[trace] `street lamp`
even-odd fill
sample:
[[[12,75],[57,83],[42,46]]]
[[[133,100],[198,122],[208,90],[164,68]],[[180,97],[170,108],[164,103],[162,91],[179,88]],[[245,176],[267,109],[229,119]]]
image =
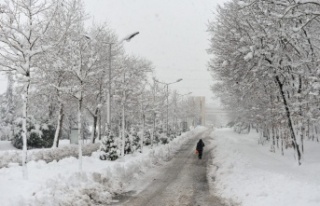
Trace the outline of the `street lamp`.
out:
[[[101,42],[109,45],[109,71],[108,80],[109,78],[108,87],[107,104],[107,123],[108,131],[111,130],[111,86],[112,62],[112,54],[111,56],[112,49],[112,45],[116,45],[120,44],[125,41],[129,42],[132,38],[139,34],[139,31],[133,33],[128,35],[125,37],[120,41],[116,43],[114,42]],[[90,36],[84,35],[85,38],[90,40],[91,38]]]
[[[112,59],[111,51],[112,53],[112,45],[115,44],[120,44],[124,41],[125,41],[129,42],[132,38],[139,34],[139,32],[135,32],[131,34],[130,34],[121,40],[120,42],[116,43],[110,43],[104,42],[102,43],[109,44],[109,72],[108,79],[109,77],[108,87],[107,104],[108,108],[107,109],[107,119],[108,131],[111,130],[111,76],[112,66],[112,62],[111,57]]]
[[[173,82],[168,83],[162,82],[159,81],[154,78],[153,78],[155,82],[162,83],[160,84],[164,84],[166,85],[167,95],[167,107],[166,111],[167,109],[166,114],[166,132],[168,137],[168,130],[169,126],[168,119],[169,121],[168,115],[169,103],[168,99],[169,95],[169,85],[172,84],[177,83],[183,80],[182,78],[179,79]]]

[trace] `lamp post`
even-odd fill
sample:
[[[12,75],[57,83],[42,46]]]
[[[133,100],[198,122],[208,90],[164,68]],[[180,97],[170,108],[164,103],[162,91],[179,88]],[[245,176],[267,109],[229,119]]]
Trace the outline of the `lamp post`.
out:
[[[124,87],[123,91],[122,108],[122,143],[121,156],[124,157],[125,147],[125,106],[126,96],[125,75],[125,70],[123,73],[123,83]]]
[[[109,79],[108,86],[107,104],[107,126],[108,131],[111,130],[111,88],[112,90],[111,84],[112,66],[112,54],[111,56],[112,49],[112,45],[115,44],[120,44],[124,41],[125,41],[129,42],[132,38],[139,34],[139,32],[135,32],[135,33],[130,34],[126,37],[122,39],[119,43],[110,43],[104,42],[102,43],[109,44],[109,68],[108,81]]]
[[[169,116],[168,114],[169,104],[168,96],[169,98],[169,85],[176,83],[177,83],[183,80],[182,78],[181,80],[181,78],[173,82],[168,83],[162,82],[159,81],[154,78],[153,78],[155,82],[162,83],[160,84],[164,84],[166,85],[167,101],[166,121],[166,133],[168,137],[169,122],[168,124],[169,117],[168,119],[168,115]]]

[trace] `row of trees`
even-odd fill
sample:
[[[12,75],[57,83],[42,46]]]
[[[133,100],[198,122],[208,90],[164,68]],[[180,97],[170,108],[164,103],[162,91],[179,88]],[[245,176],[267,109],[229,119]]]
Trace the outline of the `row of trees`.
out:
[[[90,129],[90,139],[93,144],[96,139],[106,138],[103,142],[108,142],[111,136],[116,137],[123,136],[123,148],[125,134],[133,127],[142,132],[140,143],[142,148],[145,131],[151,130],[151,144],[153,144],[153,135],[156,129],[163,130],[165,126],[166,98],[168,94],[163,86],[148,80],[148,73],[153,71],[153,67],[149,61],[132,56],[126,55],[121,43],[114,32],[105,25],[94,25],[88,28],[83,25],[88,17],[84,10],[82,0],[27,0],[6,0],[0,4],[0,63],[1,69],[8,77],[8,85],[6,93],[1,96],[1,138],[10,139],[21,133],[23,149],[23,166],[25,167],[27,151],[27,140],[33,132],[37,139],[48,128],[54,131],[53,147],[58,147],[60,138],[69,136],[71,129],[77,127],[79,134],[79,159],[82,155],[81,145],[83,138],[88,138]],[[182,103],[188,105],[187,101],[181,101],[175,93],[170,100],[170,122],[175,122],[177,131],[179,126],[178,122],[187,117],[192,118],[197,112],[189,106],[181,107]],[[107,124],[107,110],[108,96],[111,96],[111,124]],[[27,176],[26,168],[23,175]],[[110,84],[112,90],[108,89]],[[79,165],[81,170],[81,160]]]
[[[233,0],[218,9],[217,19],[209,23],[209,31],[212,35],[209,53],[214,55],[210,63],[211,72],[218,83],[211,89],[220,96],[222,102],[233,112],[235,122],[244,125],[253,125],[261,131],[262,136],[272,139],[274,147],[277,141],[281,141],[281,145],[294,148],[300,165],[301,156],[304,150],[304,139],[318,140],[320,113],[319,85],[320,29],[320,1],[262,0]]]

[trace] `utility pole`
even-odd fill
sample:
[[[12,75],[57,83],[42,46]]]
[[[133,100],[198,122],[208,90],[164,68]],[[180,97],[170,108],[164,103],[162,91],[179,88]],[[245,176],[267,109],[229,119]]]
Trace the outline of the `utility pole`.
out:
[[[111,96],[112,87],[111,83],[112,77],[112,45],[116,44],[116,45],[120,44],[124,41],[125,41],[129,42],[132,38],[139,34],[139,32],[134,32],[121,40],[121,41],[117,43],[103,42],[101,43],[108,44],[109,46],[109,64],[108,81],[109,79],[108,86],[107,103],[107,130],[110,131],[111,131]],[[86,37],[89,38],[90,40],[90,37]]]

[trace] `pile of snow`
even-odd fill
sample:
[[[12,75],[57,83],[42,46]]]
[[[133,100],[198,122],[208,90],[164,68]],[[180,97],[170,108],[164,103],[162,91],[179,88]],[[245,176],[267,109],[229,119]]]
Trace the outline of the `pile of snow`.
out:
[[[83,168],[80,174],[78,167],[79,163],[77,159],[73,157],[66,158],[59,161],[55,161],[48,163],[41,161],[32,161],[28,163],[29,180],[23,180],[22,175],[22,169],[19,165],[0,169],[0,197],[2,206],[12,206],[29,205],[36,206],[40,205],[53,206],[63,205],[66,206],[71,205],[75,206],[92,205],[105,205],[111,202],[114,194],[120,193],[135,179],[147,172],[149,168],[153,167],[164,161],[169,161],[171,158],[184,143],[207,128],[199,127],[191,131],[183,134],[166,145],[157,145],[154,149],[144,148],[144,153],[136,153],[126,156],[115,161],[100,161],[98,152],[94,152],[90,157],[83,157]]]
[[[78,157],[78,145],[65,145],[55,149],[48,148],[50,149],[36,149],[28,150],[27,153],[27,160],[28,162],[33,161],[37,161],[42,160],[46,162],[51,162],[55,160],[58,161],[64,158],[72,156],[74,157]],[[21,156],[22,150],[8,150],[6,151],[0,151],[0,168],[7,167],[9,166],[13,163],[20,164],[21,162],[22,157]],[[90,155],[95,151],[99,150],[100,144],[98,143],[94,144],[84,144],[83,147],[83,155],[86,156]]]
[[[273,153],[269,151],[270,147],[266,143],[264,146],[258,145],[259,134],[252,132],[249,134],[239,134],[235,133],[230,129],[218,129],[211,134],[213,144],[215,148],[212,155],[214,156],[213,165],[209,174],[215,181],[211,184],[213,192],[225,199],[228,205],[232,205],[237,204],[245,206],[268,206],[272,205],[279,206],[320,206],[320,164],[319,160],[320,154],[320,144],[316,142],[305,142],[305,149],[304,158],[300,167],[295,158],[293,149],[285,150],[285,156],[281,155],[280,151]]]

